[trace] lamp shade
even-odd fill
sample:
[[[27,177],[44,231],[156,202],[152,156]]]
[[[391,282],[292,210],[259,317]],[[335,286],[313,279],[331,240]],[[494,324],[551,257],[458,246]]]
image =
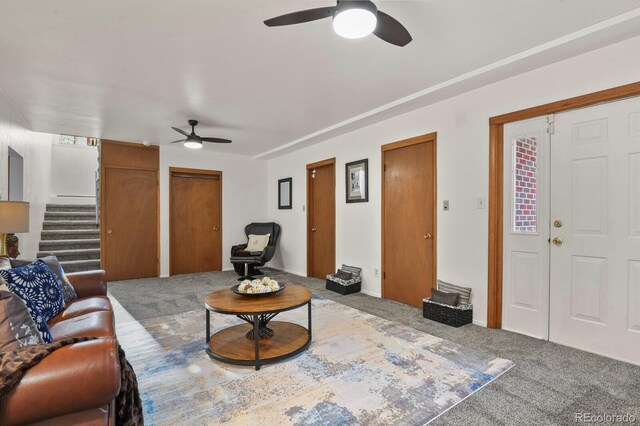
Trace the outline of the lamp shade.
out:
[[[22,233],[29,232],[29,202],[5,201],[0,201],[0,233]]]

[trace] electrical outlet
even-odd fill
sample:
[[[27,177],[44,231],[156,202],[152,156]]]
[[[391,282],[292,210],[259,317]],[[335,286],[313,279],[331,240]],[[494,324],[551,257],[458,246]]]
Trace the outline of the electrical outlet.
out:
[[[449,204],[449,200],[444,200],[443,203],[443,211],[449,211],[450,209]]]
[[[477,197],[477,209],[485,209],[486,207],[486,197],[480,196],[481,197]]]
[[[379,278],[379,269],[374,269],[374,276],[375,278]]]

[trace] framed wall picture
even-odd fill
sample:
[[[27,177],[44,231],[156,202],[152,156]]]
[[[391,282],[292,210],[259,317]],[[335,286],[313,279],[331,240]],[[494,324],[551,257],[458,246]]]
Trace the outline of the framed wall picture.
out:
[[[364,159],[348,163],[345,166],[346,194],[346,203],[368,202],[368,159]]]
[[[287,178],[278,180],[278,209],[292,209],[292,178]]]

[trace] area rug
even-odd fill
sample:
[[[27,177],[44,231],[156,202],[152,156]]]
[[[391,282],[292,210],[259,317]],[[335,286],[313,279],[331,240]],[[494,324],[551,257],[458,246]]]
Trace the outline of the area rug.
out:
[[[223,424],[306,425],[310,424],[421,425],[428,423],[511,368],[513,362],[473,351],[454,343],[322,298],[313,297],[313,342],[307,351],[278,364],[264,366],[257,372],[251,367],[234,366],[211,360],[205,352],[205,310],[201,310],[137,321],[114,299],[117,332],[120,342],[137,374],[144,407],[145,423],[152,425],[208,425]],[[212,314],[212,332],[243,322],[230,315]],[[277,319],[306,325],[306,307],[280,314]]]

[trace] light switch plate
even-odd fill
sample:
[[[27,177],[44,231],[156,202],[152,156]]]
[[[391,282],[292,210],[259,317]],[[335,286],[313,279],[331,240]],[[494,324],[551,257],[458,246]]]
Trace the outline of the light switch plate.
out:
[[[443,200],[443,211],[449,211],[450,207],[449,209],[449,200]]]
[[[486,207],[486,197],[480,196],[481,197],[477,197],[477,209],[485,209]]]

